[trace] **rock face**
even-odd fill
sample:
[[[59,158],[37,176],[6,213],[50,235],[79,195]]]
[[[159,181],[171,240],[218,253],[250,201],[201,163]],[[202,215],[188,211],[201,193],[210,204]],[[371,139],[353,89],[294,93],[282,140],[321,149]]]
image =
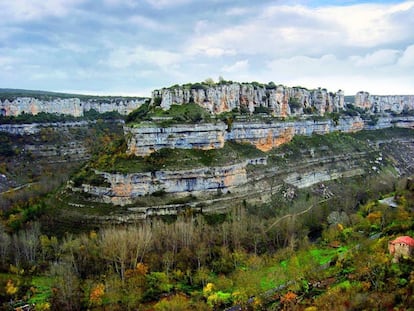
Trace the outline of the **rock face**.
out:
[[[414,95],[384,95],[386,96],[371,95],[367,92],[360,91],[356,94],[355,99],[355,106],[364,109],[368,110],[374,113],[393,112],[391,113],[400,114],[404,112],[413,111],[414,109]]]
[[[196,124],[192,125],[179,125],[166,128],[150,127],[140,127],[136,128],[130,127],[124,127],[125,136],[128,138],[128,153],[137,155],[138,156],[144,156],[163,148],[201,149],[215,149],[224,147],[225,137],[224,139],[226,125],[222,124]]]
[[[206,167],[189,170],[172,171],[164,170],[153,172],[126,174],[99,172],[96,173],[104,176],[105,180],[112,186],[108,187],[99,187],[87,185],[83,185],[82,191],[92,195],[100,197],[103,202],[119,205],[131,204],[138,197],[153,194],[157,192],[163,192],[180,196],[189,194],[200,195],[205,195],[212,192],[215,193],[218,191],[225,193],[232,191],[238,187],[247,183],[247,174],[246,169],[247,165],[253,163],[266,164],[266,158],[260,158],[221,167]]]
[[[344,94],[341,90],[335,93],[329,92],[325,89],[308,90],[300,87],[290,87],[271,85],[231,83],[208,86],[198,84],[191,86],[179,86],[152,91],[152,104],[159,104],[162,108],[167,110],[173,104],[181,105],[194,102],[214,114],[217,114],[235,109],[252,113],[258,107],[266,108],[273,116],[284,117],[291,115],[303,115],[305,110],[309,113],[316,113],[322,115],[326,112],[330,112],[342,110],[344,106]]]
[[[145,102],[145,98],[93,98],[89,99],[71,98],[63,99],[59,98],[55,98],[48,100],[39,99],[32,97],[14,97],[16,98],[0,100],[0,115],[5,116],[17,116],[23,113],[27,113],[35,115],[40,112],[70,115],[77,117],[83,116],[84,112],[94,109],[100,113],[116,111],[125,116]]]
[[[136,128],[124,126],[124,133],[127,138],[128,148],[128,153],[140,156],[144,156],[163,148],[182,148],[186,149],[195,148],[204,149],[221,148],[226,141],[246,142],[254,145],[259,149],[263,151],[267,151],[284,143],[288,142],[296,135],[303,135],[324,134],[336,131],[349,133],[366,129],[370,130],[381,129],[395,126],[397,127],[414,128],[414,117],[380,117],[374,125],[369,121],[365,121],[358,117],[347,117],[339,119],[337,123],[332,120],[313,121],[277,122],[268,123],[264,122],[234,122],[230,130],[223,124],[178,125],[165,128],[161,128],[141,126]]]
[[[87,127],[91,123],[95,123],[92,121],[79,121],[75,122],[69,122],[61,123],[63,122],[53,123],[41,123],[19,124],[0,124],[0,132],[6,132],[13,135],[31,135],[39,133],[42,129],[55,128],[65,129],[74,128],[83,128]]]

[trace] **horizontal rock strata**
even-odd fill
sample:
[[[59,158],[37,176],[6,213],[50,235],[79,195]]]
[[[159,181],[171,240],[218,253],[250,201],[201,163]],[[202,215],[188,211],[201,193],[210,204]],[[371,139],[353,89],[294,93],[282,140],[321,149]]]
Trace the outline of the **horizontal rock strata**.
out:
[[[220,167],[205,167],[196,169],[175,171],[162,170],[154,172],[137,173],[127,174],[100,172],[95,173],[102,175],[111,187],[102,187],[92,186],[84,184],[81,191],[99,197],[104,203],[112,203],[118,205],[130,204],[138,197],[149,195],[160,192],[178,195],[186,195],[190,193],[196,195],[204,195],[210,192],[218,193],[216,192],[226,193],[238,187],[247,183],[247,176],[246,167],[250,164],[266,164],[266,158],[254,159],[231,165]]]
[[[274,122],[270,123],[262,122],[234,122],[230,130],[223,124],[177,125],[166,128],[162,128],[142,126],[136,128],[127,126],[124,127],[124,131],[127,138],[128,148],[128,153],[140,156],[144,156],[163,148],[197,148],[202,149],[221,148],[226,141],[246,142],[254,145],[259,149],[263,151],[267,151],[284,143],[288,142],[296,135],[303,135],[324,134],[336,131],[348,133],[366,129],[370,130],[387,128],[395,126],[399,127],[414,128],[414,117],[380,117],[374,125],[371,121],[365,121],[358,117],[348,117],[339,119],[336,123],[332,120],[312,121],[280,122]]]
[[[390,112],[398,114],[414,110],[414,95],[382,95],[384,96],[376,95],[372,95],[367,92],[360,91],[356,94],[355,99],[355,106],[364,109],[366,109],[374,113]]]
[[[108,98],[96,99],[64,98],[44,99],[40,99],[32,97],[15,97],[15,98],[0,100],[0,115],[5,116],[17,116],[26,113],[35,115],[41,112],[71,115],[77,117],[83,116],[85,111],[95,110],[100,113],[110,112],[114,111],[118,112],[122,115],[127,115],[142,104],[147,99],[143,98]]]

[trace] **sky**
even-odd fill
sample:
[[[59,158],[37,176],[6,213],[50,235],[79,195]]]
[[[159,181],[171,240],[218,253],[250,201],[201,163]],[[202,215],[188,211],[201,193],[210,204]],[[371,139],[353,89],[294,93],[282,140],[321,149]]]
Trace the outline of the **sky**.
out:
[[[363,90],[378,95],[414,95],[414,1],[378,1],[298,0],[294,1],[262,0],[17,0],[0,0],[0,87],[101,95],[150,96],[152,90],[177,84],[203,81],[209,78],[218,81],[219,77],[238,82],[271,82],[291,86],[302,86],[310,89],[320,87],[333,91],[344,90],[347,96]]]

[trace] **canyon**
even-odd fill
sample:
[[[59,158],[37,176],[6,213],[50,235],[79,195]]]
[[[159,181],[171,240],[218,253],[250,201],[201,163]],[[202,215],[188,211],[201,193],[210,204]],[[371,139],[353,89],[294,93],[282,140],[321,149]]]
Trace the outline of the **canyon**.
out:
[[[376,96],[360,91],[352,102],[340,91],[333,93],[324,89],[308,90],[302,87],[292,87],[270,84],[227,83],[219,85],[195,84],[171,87],[153,91],[151,99],[104,99],[65,98],[39,99],[28,97],[3,98],[0,102],[3,117],[17,116],[23,113],[36,114],[40,112],[65,114],[80,117],[87,111],[93,109],[100,113],[115,111],[125,115],[145,105],[155,115],[148,115],[142,120],[113,120],[109,121],[93,120],[23,124],[0,124],[0,133],[7,135],[10,148],[22,158],[20,165],[26,165],[28,159],[58,165],[68,162],[84,164],[95,178],[78,179],[77,184],[70,180],[59,195],[62,204],[69,210],[91,206],[111,206],[111,212],[103,217],[87,216],[89,222],[131,222],[154,215],[175,215],[187,209],[209,213],[225,210],[243,202],[263,204],[276,195],[288,197],[301,189],[318,189],[318,185],[338,180],[378,174],[390,169],[396,177],[414,172],[410,159],[414,158],[414,139],[412,133],[414,126],[414,96]],[[167,115],[171,107],[195,104],[209,112],[211,118],[194,122],[177,122]],[[112,154],[101,155],[106,165],[93,153],[105,146],[92,139],[97,127],[101,130],[105,144],[117,139],[125,142],[125,150]],[[145,169],[144,164],[162,162],[176,151],[178,155],[174,165],[168,164]],[[116,166],[117,156],[127,163],[138,163],[137,168],[121,169]],[[351,136],[367,132],[379,133],[369,140]],[[221,150],[232,154],[209,162],[205,160],[218,155]],[[292,151],[297,144],[308,139],[312,142]],[[181,161],[196,155],[204,160]],[[12,174],[5,172],[3,179],[10,181]],[[19,186],[18,182],[9,182],[9,186]],[[3,183],[0,189],[7,190],[7,184]],[[330,139],[337,140],[338,148]]]
[[[329,155],[328,146],[320,146],[319,154],[309,145],[310,150],[303,149],[298,152],[307,154],[305,162],[291,162],[288,167],[268,161],[268,157],[278,151],[277,147],[290,141],[296,136],[302,137],[328,135],[340,135],[346,133],[354,133],[364,130],[370,131],[403,128],[410,130],[414,129],[414,117],[380,117],[375,124],[357,117],[344,117],[335,122],[331,120],[263,123],[234,123],[230,132],[223,126],[208,124],[193,126],[179,125],[167,128],[147,127],[139,127],[134,129],[124,126],[125,137],[129,137],[127,152],[138,156],[149,156],[143,150],[155,152],[164,148],[192,149],[197,148],[209,150],[223,147],[226,142],[250,144],[263,151],[263,156],[240,161],[235,160],[231,163],[222,163],[215,167],[201,165],[197,168],[176,170],[162,169],[151,172],[112,173],[95,170],[95,173],[102,176],[108,184],[107,186],[93,186],[86,184],[74,190],[91,195],[101,202],[124,206],[134,204],[138,198],[158,193],[181,197],[190,194],[195,197],[205,199],[210,202],[208,210],[226,206],[222,201],[229,201],[233,203],[248,194],[250,199],[259,193],[265,198],[266,189],[270,189],[269,180],[277,179],[275,188],[280,188],[285,184],[298,188],[306,188],[322,182],[363,175],[380,169],[383,160],[379,154],[380,147],[388,143],[398,143],[406,146],[412,156],[414,138],[389,140],[378,142],[378,146],[365,147],[363,152],[355,147],[345,155],[342,151]],[[164,213],[165,208],[151,206],[138,209],[144,214]],[[228,198],[215,199],[215,205],[209,200],[218,192]],[[370,161],[377,161],[378,167],[365,165]],[[370,160],[374,148],[377,155],[375,159]]]

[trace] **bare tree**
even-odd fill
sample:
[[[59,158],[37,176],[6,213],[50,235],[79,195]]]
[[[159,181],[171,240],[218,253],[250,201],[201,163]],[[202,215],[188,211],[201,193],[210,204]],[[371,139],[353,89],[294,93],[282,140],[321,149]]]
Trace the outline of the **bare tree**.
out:
[[[4,265],[8,262],[7,261],[9,255],[11,244],[11,239],[9,235],[5,232],[3,227],[0,223],[0,256],[1,264]]]

